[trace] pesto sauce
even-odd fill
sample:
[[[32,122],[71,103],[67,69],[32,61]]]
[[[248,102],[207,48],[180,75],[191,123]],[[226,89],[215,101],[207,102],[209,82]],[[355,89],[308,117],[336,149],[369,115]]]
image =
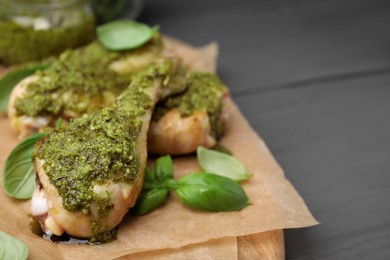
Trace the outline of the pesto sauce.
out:
[[[115,52],[110,52],[103,48],[97,41],[85,47],[64,52],[46,70],[37,72],[39,79],[28,86],[26,93],[23,97],[16,100],[15,107],[19,114],[31,116],[46,115],[60,115],[66,110],[78,113],[80,115],[84,113],[94,111],[104,105],[113,101],[128,85],[130,81],[130,77],[120,76],[114,72],[108,69],[109,63],[121,55]]]
[[[211,135],[216,138],[219,138],[223,132],[223,126],[221,118],[223,107],[221,100],[221,96],[228,91],[226,87],[215,74],[203,72],[191,72],[188,76],[188,84],[187,89],[184,93],[170,97],[159,103],[154,112],[153,120],[158,120],[170,110],[176,107],[183,117],[187,117],[196,111],[207,111],[210,119],[211,129]]]
[[[117,236],[117,228],[112,229],[112,230],[100,233],[99,231],[101,226],[99,222],[93,221],[90,228],[91,230],[94,235],[92,238],[90,238],[88,242],[91,243],[96,243],[98,242],[103,243],[107,243],[113,241]]]
[[[70,211],[80,211],[86,214],[90,214],[90,206],[92,202],[96,203],[99,218],[104,218],[114,206],[110,202],[110,193],[98,194],[93,191],[94,185],[122,182],[131,183],[139,176],[140,170],[139,154],[137,152],[137,142],[143,122],[142,117],[147,109],[151,109],[155,103],[150,96],[156,85],[154,80],[159,79],[161,83],[169,81],[170,62],[162,65],[151,65],[133,77],[132,83],[117,99],[113,105],[71,121],[67,128],[54,130],[45,137],[34,153],[34,157],[44,160],[43,168],[50,181],[56,188],[62,199],[63,207]],[[100,221],[93,221],[90,228],[96,239],[109,238],[109,233],[100,234]]]
[[[139,171],[139,158],[136,152],[136,140],[142,125],[142,121],[130,111],[119,111],[113,108],[105,108],[93,114],[72,121],[66,129],[55,130],[45,138],[44,142],[37,151],[36,156],[45,160],[44,169],[51,182],[57,189],[59,194],[62,198],[64,208],[70,211],[81,211],[86,214],[90,213],[90,202],[98,202],[98,212],[101,217],[107,215],[112,205],[109,204],[109,196],[93,193],[93,186],[97,184],[103,184],[110,180],[114,182],[125,182],[130,183],[137,178]],[[137,109],[138,113],[141,113],[141,109]]]
[[[135,50],[120,52],[114,52],[106,50],[100,43],[94,42],[84,47],[73,50],[69,50],[61,54],[51,65],[47,70],[38,72],[39,80],[29,85],[24,96],[16,100],[14,107],[19,115],[38,116],[43,116],[48,115],[64,117],[64,111],[71,111],[74,117],[78,117],[85,113],[92,112],[113,102],[116,97],[125,90],[131,80],[131,74],[140,69],[137,67],[131,67],[127,73],[117,73],[112,70],[108,69],[111,62],[122,59],[140,57],[149,53],[153,56],[157,56],[161,48],[161,37],[157,33],[150,42]]]
[[[35,30],[32,28],[21,26],[14,22],[0,17],[0,30],[1,34],[0,41],[0,62],[9,65],[35,60],[40,60],[47,57],[58,54],[68,48],[73,48],[84,45],[92,41],[95,35],[94,30],[95,22],[92,16],[91,17],[85,16],[82,23],[76,24],[72,26],[60,27],[51,28],[47,30]]]

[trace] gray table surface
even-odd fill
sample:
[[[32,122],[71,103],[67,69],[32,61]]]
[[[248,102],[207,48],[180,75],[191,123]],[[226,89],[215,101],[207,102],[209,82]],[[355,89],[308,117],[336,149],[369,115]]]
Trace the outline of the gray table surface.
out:
[[[285,230],[286,259],[390,259],[390,40],[390,0],[256,0],[239,1],[217,0],[212,1],[146,0],[140,20],[152,25],[159,24],[163,33],[173,36],[195,45],[202,45],[214,40],[220,44],[219,74],[232,91],[232,96],[257,132],[263,137],[290,180],[304,199],[314,215],[323,224],[310,228]]]

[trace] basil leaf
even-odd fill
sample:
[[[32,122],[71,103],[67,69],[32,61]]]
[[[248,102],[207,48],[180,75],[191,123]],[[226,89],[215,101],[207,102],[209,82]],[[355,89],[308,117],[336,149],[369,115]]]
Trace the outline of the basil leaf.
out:
[[[159,206],[167,199],[168,195],[168,189],[164,188],[162,189],[153,189],[146,192],[142,193],[138,199],[136,204],[132,210],[132,212],[133,212],[138,215],[142,215],[146,214],[150,212]]]
[[[158,29],[158,27],[151,28],[145,24],[130,20],[118,20],[97,27],[96,32],[99,40],[104,47],[109,50],[116,51],[120,51],[133,49],[141,46],[150,40],[154,34]]]
[[[8,259],[23,260],[27,259],[28,255],[28,249],[26,245],[21,241],[1,231],[0,232],[0,259]]]
[[[178,181],[179,187],[175,190],[182,202],[188,205],[202,210],[213,211],[228,211],[239,210],[247,206],[249,200],[243,189],[237,182],[225,177],[208,173],[194,173],[183,177]]]
[[[41,138],[48,133],[40,133],[32,136],[26,139],[17,145],[12,151],[8,157],[5,163],[5,167],[3,173],[3,190],[10,196],[19,199],[30,199],[35,189],[35,175],[34,168],[32,160],[32,156],[34,149],[35,143]]]
[[[156,160],[155,167],[155,174],[158,181],[163,181],[166,179],[172,179],[173,177],[173,163],[171,158],[170,155],[165,155],[167,156],[160,157]]]
[[[247,173],[245,167],[239,160],[232,156],[227,154],[216,151],[210,150],[203,147],[198,147],[197,154],[198,160],[203,170],[206,172],[212,173],[229,178],[235,181],[241,181],[251,178],[252,174]]]
[[[38,70],[43,70],[45,69],[50,65],[46,64],[40,64],[38,65],[18,68],[13,70],[5,75],[0,81],[0,111],[7,112],[8,108],[8,103],[9,97],[13,89],[20,81],[36,72]]]
[[[156,176],[155,178],[155,174],[153,170],[153,169],[148,166],[146,166],[144,180],[144,186],[147,183],[151,183],[155,182]]]

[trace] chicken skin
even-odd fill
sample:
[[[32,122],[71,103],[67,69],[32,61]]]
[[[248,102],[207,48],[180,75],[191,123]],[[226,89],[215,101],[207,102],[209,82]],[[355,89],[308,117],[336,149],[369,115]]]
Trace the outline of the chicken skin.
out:
[[[147,156],[147,146],[146,141],[149,125],[154,107],[157,101],[165,98],[170,95],[183,91],[187,78],[181,66],[175,61],[162,61],[157,63],[150,65],[135,76],[130,85],[115,101],[112,105],[85,115],[81,118],[71,120],[66,128],[57,129],[52,131],[38,142],[34,154],[34,161],[38,182],[37,189],[32,200],[32,212],[37,215],[45,232],[60,235],[65,232],[73,236],[84,238],[100,238],[119,224],[126,213],[134,204],[143,184],[143,179]]]
[[[229,113],[224,104],[230,94],[225,86],[215,74],[204,72],[190,72],[187,77],[187,89],[182,93],[169,97],[158,104],[154,112],[150,128],[148,134],[148,152],[155,154],[164,154],[179,155],[192,153],[200,146],[211,148],[216,145],[223,134],[224,124],[228,118]]]
[[[8,113],[12,127],[19,135],[20,139],[24,138],[44,127],[53,126],[58,118],[62,118],[66,121],[71,118],[77,118],[86,113],[94,111],[113,102],[117,96],[125,90],[131,81],[131,75],[154,61],[161,52],[161,42],[158,36],[150,42],[134,51],[116,52],[107,51],[99,42],[94,42],[84,47],[64,52],[56,59],[50,65],[46,70],[39,71],[20,82],[12,91],[9,104]]]

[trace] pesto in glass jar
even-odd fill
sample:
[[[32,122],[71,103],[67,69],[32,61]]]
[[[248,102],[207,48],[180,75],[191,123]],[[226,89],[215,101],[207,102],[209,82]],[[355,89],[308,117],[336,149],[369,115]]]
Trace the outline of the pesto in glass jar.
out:
[[[95,37],[95,20],[93,14],[87,1],[79,0],[0,0],[0,63],[8,65],[43,59],[50,56],[59,54],[66,49],[80,46],[88,43]]]

